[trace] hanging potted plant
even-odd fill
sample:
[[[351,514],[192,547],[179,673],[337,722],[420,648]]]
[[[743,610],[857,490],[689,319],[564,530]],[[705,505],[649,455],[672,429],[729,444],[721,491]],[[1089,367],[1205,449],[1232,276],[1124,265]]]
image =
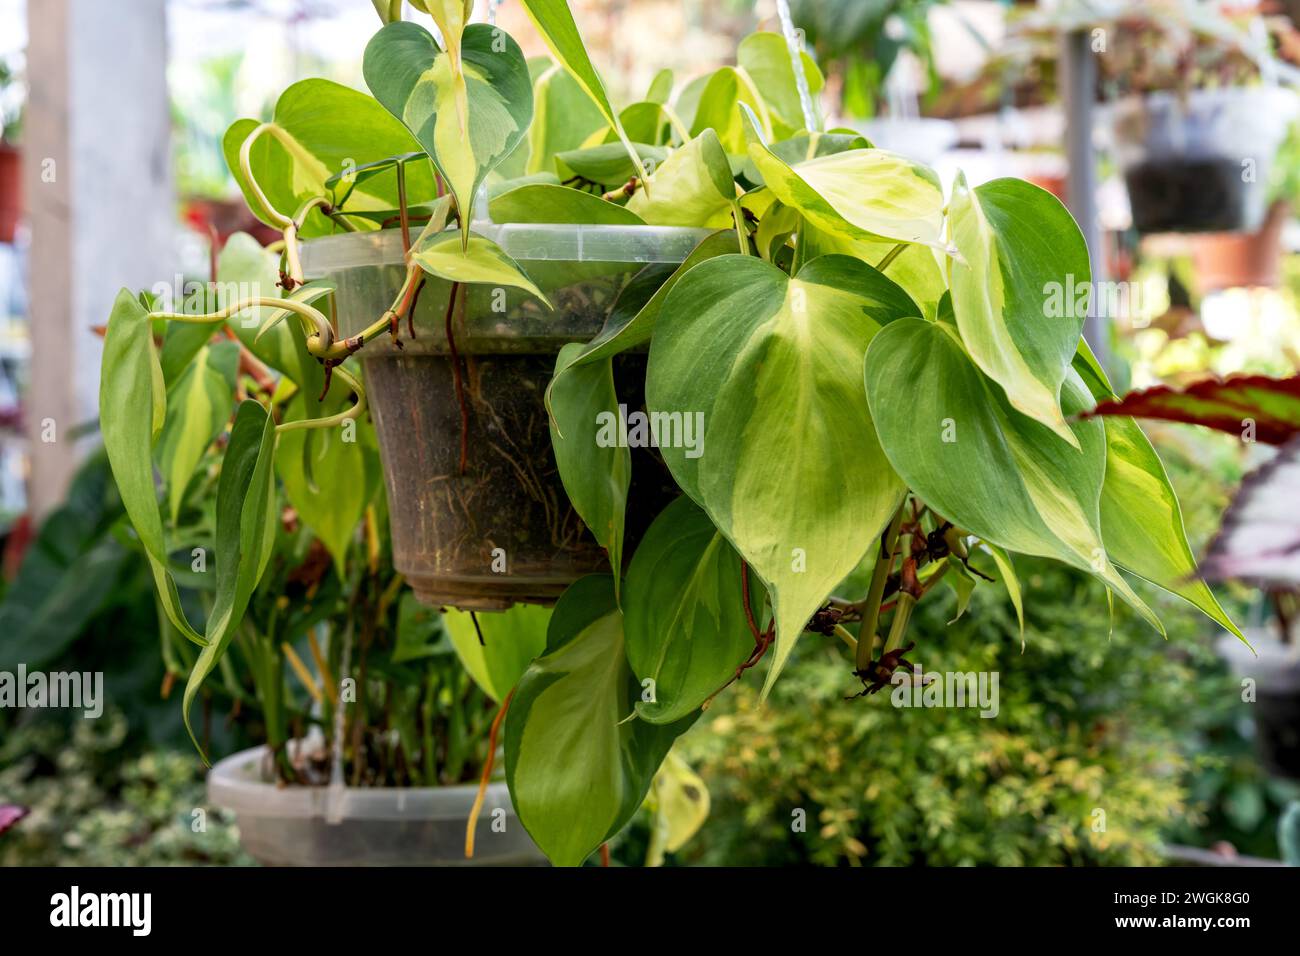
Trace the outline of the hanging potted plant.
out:
[[[23,94],[17,76],[7,63],[0,62],[0,243],[13,243],[21,214],[21,155],[17,146],[17,142],[21,127]]]
[[[466,662],[497,674],[506,783],[521,824],[553,863],[578,865],[619,831],[642,803],[673,744],[717,694],[766,659],[769,688],[806,632],[845,644],[845,690],[869,697],[905,676],[925,636],[909,632],[914,606],[943,583],[961,595],[995,574],[1020,606],[1011,552],[1053,557],[1092,574],[1157,629],[1160,624],[1120,569],[1174,591],[1237,633],[1195,571],[1175,497],[1156,452],[1131,419],[1077,420],[1111,389],[1080,335],[1087,309],[1088,253],[1076,224],[1054,196],[1016,179],[943,191],[933,170],[850,134],[818,130],[806,57],[788,55],[792,39],[762,32],[742,41],[736,61],[672,96],[672,77],[659,77],[644,101],[615,111],[565,4],[523,0],[556,62],[531,83],[517,45],[499,29],[466,23],[461,0],[422,1],[443,42],[420,22],[386,22],[367,47],[364,68],[373,97],[317,80],[287,89],[270,121],[241,120],[226,134],[227,155],[254,213],[283,232],[280,259],[177,305],[122,294],[107,325],[100,424],[126,509],[156,578],[163,615],[199,651],[186,683],[185,713],[222,664],[255,595],[280,593],[265,573],[278,535],[270,504],[277,474],[302,521],[324,538],[350,536],[365,518],[354,497],[367,482],[365,419],[372,410],[394,541],[394,563],[425,599],[476,608],[559,596],[535,645],[475,632]],[[190,623],[174,554],[189,544],[162,520],[153,474],[155,440],[191,414],[167,384],[216,329],[280,374],[273,388],[241,401],[224,440],[213,531],[214,594],[202,631]],[[600,117],[594,134],[577,124],[585,110]],[[164,484],[189,483],[183,468]]]
[[[1278,153],[1270,179],[1267,201],[1267,213],[1260,228],[1253,232],[1222,233],[1193,237],[1192,252],[1195,275],[1202,294],[1232,288],[1275,287],[1280,283],[1284,228],[1291,219],[1294,197],[1300,193],[1300,128],[1293,124]]]

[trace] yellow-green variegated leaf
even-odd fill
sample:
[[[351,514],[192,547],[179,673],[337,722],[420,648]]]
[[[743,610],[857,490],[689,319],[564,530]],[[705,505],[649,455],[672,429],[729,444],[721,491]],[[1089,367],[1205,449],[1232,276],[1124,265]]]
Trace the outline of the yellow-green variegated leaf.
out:
[[[652,191],[638,190],[627,203],[627,209],[651,225],[715,228],[724,228],[732,221],[732,204],[736,198],[736,186],[726,154],[713,130],[705,130],[683,146],[670,153],[650,176]]]
[[[369,95],[325,79],[307,79],[289,86],[277,100],[272,119],[276,129],[262,133],[249,149],[250,173],[272,207],[281,215],[290,218],[307,199],[332,193],[326,181],[350,170],[420,149],[409,131]],[[277,226],[276,218],[263,204],[241,170],[240,155],[243,143],[261,123],[252,118],[238,120],[227,130],[222,143],[224,156],[251,210],[263,222]],[[358,212],[392,210],[399,206],[396,169],[392,168],[354,183],[342,208]],[[423,199],[434,194],[433,170],[427,159],[421,158],[405,163],[407,196]],[[299,233],[304,238],[340,231],[318,208],[309,212]],[[359,217],[351,221],[360,229],[378,228],[376,224]]]
[[[740,68],[746,71],[762,94],[768,109],[774,139],[785,139],[808,127],[805,119],[789,47],[783,35],[772,32],[758,32],[745,37],[738,46],[737,61]],[[813,104],[816,122],[820,126],[820,116],[816,115],[818,95],[824,86],[824,79],[814,60],[805,53],[801,53],[802,65]]]
[[[909,243],[886,267],[886,274],[906,291],[921,308],[921,317],[932,319],[937,317],[940,302],[948,290],[943,268],[945,255],[931,246]],[[874,265],[882,263],[898,246],[894,242],[855,240],[838,233],[826,232],[814,226],[808,226],[802,235],[808,247],[805,256],[809,259],[828,254],[850,255]]]
[[[777,138],[771,124],[770,113],[762,94],[751,76],[742,69],[724,66],[711,75],[701,93],[690,130],[692,136],[697,136],[706,130],[713,130],[728,154],[734,156],[744,156],[747,144],[745,113],[751,116],[764,139],[770,140]]]
[[[526,61],[515,41],[502,31],[481,23],[464,28],[460,52],[468,114],[468,136],[461,131],[456,104],[458,96],[451,55],[440,50],[432,34],[416,23],[396,22],[383,27],[366,46],[363,70],[367,84],[380,103],[402,121],[436,164],[456,201],[462,227],[462,241],[467,241],[476,192],[488,173],[514,150],[525,134],[533,114],[532,86]]]
[[[645,180],[645,170],[609,98],[602,80],[591,61],[566,0],[521,0],[522,5],[555,58],[573,77],[600,111],[605,120],[628,151],[640,179]]]
[[[878,149],[850,149],[789,165],[760,135],[757,119],[742,105],[749,141],[748,154],[769,189],[785,205],[796,209],[818,228],[851,239],[920,243],[943,249],[943,219],[944,199],[940,179],[931,169],[899,155]]]
[[[1106,470],[1101,499],[1101,522],[1103,541],[1117,565],[1181,597],[1233,634],[1243,636],[1228,616],[1207,584],[1196,576],[1196,562],[1186,537],[1180,504],[1156,450],[1133,418],[1122,415],[1103,418],[1107,442]],[[1106,401],[1115,396],[1087,345],[1082,343],[1073,365],[1096,401]]]
[[[531,662],[545,650],[547,630],[552,612],[551,608],[525,604],[516,604],[506,611],[478,614],[452,609],[444,610],[443,622],[458,657],[477,684],[496,701],[502,702],[516,684]]]
[[[493,223],[566,223],[590,225],[646,225],[640,216],[626,208],[595,195],[555,184],[541,183],[530,183],[515,187],[494,197],[489,204]]]
[[[468,136],[468,92],[461,60],[461,45],[462,35],[473,13],[473,0],[422,0],[422,6],[437,24],[450,64],[452,86],[460,132],[462,136]]]
[[[881,443],[891,463],[911,489],[934,510],[970,533],[1011,551],[1057,559],[1094,574],[1163,632],[1157,619],[1117,571],[1102,539],[1100,503],[1106,467],[1106,435],[1098,422],[1074,422],[1075,445],[1057,440],[1046,426],[1012,409],[998,385],[985,376],[967,355],[950,323],[915,319],[893,323],[874,339],[865,362],[866,391]],[[1061,396],[1068,413],[1075,414],[1091,404],[1083,382],[1074,374],[1065,381]]]
[[[471,235],[465,248],[453,233],[442,232],[419,240],[411,250],[410,259],[431,275],[454,282],[505,286],[521,289],[535,296],[550,308],[550,302],[514,260],[492,241],[477,235]]]
[[[759,258],[734,255],[709,259],[684,274],[668,296],[656,321],[647,374],[647,402],[650,412],[702,416],[704,441],[698,449],[665,446],[660,449],[677,482],[705,511],[767,587],[774,606],[777,643],[766,686],[769,690],[808,620],[835,586],[852,571],[899,504],[905,488],[881,450],[861,385],[861,358],[882,325],[918,313],[918,308],[898,286],[866,264],[844,256],[826,256],[806,264],[794,278]]]
[[[1018,179],[999,179],[971,190],[959,175],[949,208],[950,235],[958,253],[951,266],[952,303],[961,340],[976,365],[1003,388],[1013,408],[1047,426],[1064,441],[1074,444],[1074,431],[1066,425],[1061,408],[1060,389],[1077,347],[1087,310],[1086,302],[1081,309],[1072,290],[1090,288],[1090,265],[1086,244],[1072,216],[1054,196],[1039,187]]]
[[[514,807],[533,840],[557,866],[576,866],[625,825],[641,804],[657,770],[677,737],[689,727],[697,713],[669,725],[655,725],[636,718],[634,708],[642,691],[625,658],[622,616],[616,603],[612,577],[591,575],[574,583],[558,601],[551,615],[545,654],[533,662],[520,678],[505,723],[506,777]]]

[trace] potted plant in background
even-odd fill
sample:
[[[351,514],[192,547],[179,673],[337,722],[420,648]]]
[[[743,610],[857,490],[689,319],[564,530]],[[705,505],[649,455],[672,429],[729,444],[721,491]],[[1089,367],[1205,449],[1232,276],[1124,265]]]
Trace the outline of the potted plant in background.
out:
[[[514,40],[468,18],[461,0],[424,1],[442,42],[422,23],[388,21],[367,46],[364,70],[374,98],[317,79],[287,89],[269,122],[238,121],[225,138],[229,161],[254,213],[283,233],[278,263],[263,255],[182,303],[121,294],[107,326],[100,424],[124,503],[157,583],[163,617],[197,650],[184,694],[185,719],[261,600],[301,612],[274,565],[283,530],[277,488],[343,567],[343,543],[383,518],[365,505],[382,461],[397,571],[424,578],[417,594],[471,608],[559,596],[552,611],[524,623],[532,642],[492,636],[528,610],[447,620],[468,665],[493,677],[510,798],[529,835],[554,863],[579,864],[619,831],[641,805],[672,746],[714,697],[767,657],[767,692],[807,631],[843,642],[845,690],[870,697],[908,669],[914,607],[943,580],[963,594],[994,573],[1020,606],[1010,552],[1047,556],[1095,576],[1157,629],[1160,622],[1119,569],[1161,585],[1237,632],[1195,570],[1176,499],[1155,450],[1131,419],[1079,420],[1074,416],[1113,394],[1081,336],[1089,272],[1086,245],[1069,213],[1047,192],[1015,179],[943,192],[934,171],[852,134],[823,132],[806,96],[816,85],[815,67],[779,33],[747,37],[736,61],[673,95],[671,78],[659,78],[644,101],[614,110],[565,4],[523,0],[554,58],[595,106],[603,125],[578,148],[553,149],[534,116],[551,116],[553,87],[532,83]],[[180,592],[197,582],[174,559],[194,546],[160,509],[153,475],[157,448],[169,510],[195,477],[194,450],[215,444],[221,459],[211,526],[211,602],[202,632],[192,625]],[[272,370],[232,411],[172,396],[185,374],[206,394],[236,349]],[[422,567],[400,538],[415,525],[450,560]],[[542,541],[562,560],[519,561]],[[350,661],[347,640],[336,635],[324,657]],[[555,365],[545,388],[536,368],[543,355]],[[347,578],[348,601],[374,592]]]
[[[14,240],[17,223],[21,215],[21,156],[17,144],[21,130],[23,94],[19,78],[8,62],[0,62],[0,243],[10,243]]]

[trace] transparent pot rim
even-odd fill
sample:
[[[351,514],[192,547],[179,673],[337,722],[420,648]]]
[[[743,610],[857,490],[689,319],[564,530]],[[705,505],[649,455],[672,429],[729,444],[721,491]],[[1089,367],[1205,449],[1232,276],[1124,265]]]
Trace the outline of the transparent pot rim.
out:
[[[209,772],[207,779],[208,800],[214,805],[248,817],[271,818],[319,818],[335,823],[347,820],[466,820],[477,792],[477,784],[468,784],[445,787],[388,788],[382,787],[279,786],[261,779],[260,767],[268,752],[266,747],[255,747],[232,755],[216,763]],[[505,782],[492,782],[487,789],[482,814],[487,817],[498,807],[514,815]]]
[[[668,226],[618,226],[579,224],[534,224],[481,222],[473,224],[471,232],[493,241],[515,260],[520,262],[541,261],[627,263],[640,264],[683,262],[700,242],[716,230]],[[302,251],[302,265],[307,278],[321,278],[337,272],[361,267],[399,265],[404,261],[400,229],[386,229],[371,232],[343,234],[304,241]]]

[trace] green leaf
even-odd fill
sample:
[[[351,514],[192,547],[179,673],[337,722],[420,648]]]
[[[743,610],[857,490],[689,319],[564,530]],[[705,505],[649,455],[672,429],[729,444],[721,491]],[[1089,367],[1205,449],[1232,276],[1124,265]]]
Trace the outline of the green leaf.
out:
[[[183,715],[187,731],[206,764],[207,758],[190,722],[191,707],[204,681],[218,665],[242,619],[249,600],[266,566],[275,530],[273,465],[276,437],[274,421],[257,401],[243,401],[237,410],[217,489],[215,562],[216,588],[214,602],[205,631],[206,642],[189,676],[183,696]]]
[[[533,605],[517,604],[505,611],[472,613],[451,609],[444,611],[443,618],[447,632],[460,660],[477,684],[496,701],[501,702],[516,685],[531,662],[545,651],[548,625],[552,614],[552,609]],[[475,628],[474,616],[479,622]],[[478,640],[481,629],[482,643]]]
[[[422,0],[425,10],[433,19],[438,27],[448,57],[451,76],[451,84],[458,122],[458,131],[462,137],[468,137],[468,95],[461,54],[461,41],[465,28],[473,13],[473,0]]]
[[[1180,504],[1157,452],[1134,419],[1122,415],[1103,418],[1107,442],[1106,470],[1101,499],[1101,522],[1103,541],[1117,565],[1187,600],[1222,627],[1245,640],[1236,625],[1231,621],[1206,583],[1196,577],[1196,562],[1187,539]],[[1094,399],[1104,401],[1113,397],[1109,384],[1085,344],[1072,364],[1087,384]]]
[[[495,197],[490,204],[491,215],[494,222],[509,223],[563,223],[628,226],[646,224],[639,216],[623,207],[597,196],[559,185],[543,184],[530,184],[516,187]]]
[[[908,244],[886,268],[886,274],[909,294],[922,308],[921,318],[933,319],[937,317],[940,301],[948,291],[942,264],[945,257],[932,247],[919,244]],[[894,242],[855,240],[808,225],[804,232],[804,240],[808,244],[807,259],[828,254],[850,255],[874,265],[879,263],[897,247]]]
[[[621,143],[604,144],[561,152],[556,157],[566,168],[588,180],[611,188],[626,183],[636,172],[631,160]],[[647,168],[655,168],[669,156],[668,148],[636,142],[633,146]]]
[[[526,139],[531,150],[525,170],[530,173],[544,172],[557,173],[556,159],[571,151],[579,150],[607,127],[605,117],[574,78],[559,65],[543,59],[547,66],[533,82],[535,114]],[[614,147],[619,156],[627,162],[630,176],[633,168],[625,150],[620,143]]]
[[[602,80],[591,61],[567,3],[563,0],[521,0],[523,6],[557,61],[569,72],[600,111],[606,122],[618,137],[631,157],[639,179],[645,180],[645,173],[635,149],[623,129],[619,118],[610,101]]]
[[[647,101],[665,104],[670,101],[674,82],[674,75],[672,69],[661,69],[653,78],[645,97]]]
[[[711,130],[705,130],[683,146],[673,151],[655,170],[651,177],[652,191],[638,190],[627,203],[627,208],[652,225],[724,228],[733,221],[731,209],[737,195],[736,187],[726,155],[715,133]]]
[[[641,805],[655,773],[677,737],[691,725],[697,714],[670,725],[653,725],[635,717],[634,704],[642,691],[626,662],[621,614],[615,599],[612,577],[591,575],[574,583],[557,602],[550,621],[545,655],[532,662],[519,681],[505,723],[506,775],[514,807],[531,838],[557,866],[576,866],[623,827]]]
[[[550,302],[525,273],[520,266],[493,242],[481,236],[471,235],[464,248],[453,233],[440,233],[419,240],[411,250],[410,259],[428,273],[452,282],[487,284],[521,289],[535,296],[550,308]]]
[[[626,444],[618,441],[618,424],[622,419],[613,379],[612,358],[571,369],[570,374],[553,379],[554,387],[548,389],[551,440],[557,466],[568,498],[599,544],[607,550],[611,568],[621,575],[626,502],[631,475],[631,453]],[[557,368],[562,367],[584,346],[571,342],[562,348],[557,358]],[[615,579],[616,593],[620,583]]]
[[[1075,445],[1057,441],[1048,427],[1014,410],[999,387],[983,375],[963,349],[952,326],[915,319],[895,322],[874,339],[865,362],[866,391],[883,448],[905,483],[931,507],[960,528],[1011,551],[1053,558],[1095,574],[1164,633],[1157,619],[1114,568],[1101,537],[1100,498],[1106,466],[1106,438],[1095,422],[1074,423]],[[1079,377],[1070,375],[1061,391],[1067,412],[1073,414],[1091,403]]]
[[[738,65],[747,72],[762,95],[768,107],[773,134],[776,139],[786,139],[798,131],[807,129],[789,48],[783,35],[772,32],[758,32],[745,37],[739,45],[737,53]],[[814,60],[805,53],[801,53],[801,62],[815,110],[818,102],[817,98],[824,85],[824,79]]]
[[[157,394],[162,376],[152,338],[152,326],[142,305],[125,288],[119,292],[108,321],[103,352],[99,401],[101,434],[122,502],[145,550],[159,597],[169,620],[189,639],[202,645],[206,640],[190,625],[181,606],[176,584],[168,566],[168,553],[154,480],[152,458],[154,405],[166,397]]]
[[[461,57],[466,88],[468,135],[462,133],[455,103],[459,97],[451,56],[440,50],[432,35],[417,23],[397,22],[383,27],[367,44],[363,67],[366,82],[378,101],[402,121],[433,160],[454,196],[462,225],[462,241],[467,242],[477,190],[491,169],[507,157],[522,139],[533,116],[532,90],[527,64],[516,42],[502,31],[482,23],[464,28]]]
[[[860,357],[883,324],[918,313],[917,306],[890,280],[858,260],[830,255],[810,262],[793,278],[756,257],[724,256],[701,263],[680,279],[664,303],[656,324],[647,373],[647,402],[651,411],[703,417],[707,440],[698,458],[679,447],[662,447],[661,452],[679,485],[699,504],[769,589],[776,619],[776,647],[766,686],[769,690],[808,620],[828,594],[854,568],[898,506],[905,489],[880,449],[861,385]]]
[[[956,596],[957,601],[956,612],[954,616],[948,623],[953,624],[964,615],[968,607],[970,599],[976,586],[976,581],[960,560],[950,558],[948,562],[949,573],[945,575],[944,581]]]
[[[384,159],[417,151],[420,147],[410,133],[371,96],[325,79],[307,79],[289,86],[277,100],[272,120],[278,130],[260,135],[250,149],[250,165],[255,181],[277,213],[292,217],[307,199],[332,194],[326,183],[333,176]],[[227,130],[222,145],[224,156],[251,210],[262,222],[279,227],[274,217],[265,209],[241,171],[240,151],[249,134],[261,124],[255,119],[240,119]],[[396,172],[391,171],[354,185],[344,208],[356,211],[394,209],[399,205]],[[434,196],[433,169],[426,157],[407,163],[405,174],[408,195],[415,201]],[[304,238],[340,231],[329,218],[315,208],[304,221],[300,234]]]
[[[354,420],[330,428],[285,430],[279,438],[280,452],[277,456],[277,467],[288,501],[306,526],[316,534],[331,555],[340,578],[344,578],[348,551],[370,500],[367,472],[376,465],[365,460],[375,452],[356,434],[361,426]],[[305,420],[306,415],[303,397],[300,392],[288,405],[284,418],[285,422]],[[350,402],[336,397],[320,410],[326,414],[334,414]]]
[[[691,136],[697,136],[707,130],[713,130],[728,155],[743,156],[746,150],[747,136],[745,125],[745,114],[751,117],[764,138],[771,139],[775,134],[770,125],[770,116],[763,97],[748,74],[734,67],[724,66],[712,74],[701,92],[690,129]]]
[[[684,496],[674,501],[654,520],[634,555],[628,571],[623,603],[628,661],[644,687],[653,680],[651,701],[644,692],[636,710],[640,717],[653,723],[671,723],[695,711],[730,679],[753,650],[755,641],[745,616],[740,557],[695,502]],[[750,593],[754,619],[761,622],[762,592],[754,581]]]
[[[790,165],[760,139],[754,115],[742,107],[748,126],[748,154],[768,187],[782,203],[796,209],[818,228],[851,239],[920,243],[943,249],[943,195],[940,180],[932,170],[896,154],[877,149],[851,149]]]
[[[238,361],[238,343],[226,341],[204,347],[167,392],[167,418],[160,438],[158,457],[167,492],[170,521],[177,522],[187,485],[208,448],[224,428],[233,410],[235,377]]]
[[[646,267],[644,284],[640,272],[621,295],[600,333],[592,341],[581,348],[563,353],[547,390],[547,402],[549,406],[551,392],[568,369],[615,355],[649,341],[663,303],[677,282],[696,265],[716,256],[735,254],[736,238],[733,232],[723,231],[706,237],[665,280],[657,267]],[[635,295],[638,289],[650,291],[649,297]]]
[[[952,302],[958,330],[971,359],[990,378],[1002,386],[1012,407],[1045,425],[1068,443],[1075,444],[1074,434],[1062,418],[1060,388],[1077,347],[1087,309],[1064,299],[1073,289],[1090,289],[1090,266],[1086,244],[1069,211],[1049,192],[1018,179],[999,179],[971,190],[959,175],[948,211],[952,238],[960,256],[951,265]]]

